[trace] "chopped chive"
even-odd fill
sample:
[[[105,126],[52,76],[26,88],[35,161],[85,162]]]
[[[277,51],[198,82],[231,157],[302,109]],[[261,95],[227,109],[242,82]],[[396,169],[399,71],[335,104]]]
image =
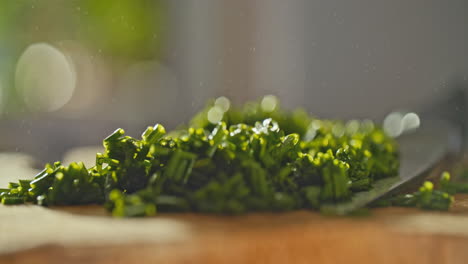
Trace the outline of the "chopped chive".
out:
[[[43,205],[103,204],[116,217],[153,215],[160,212],[183,211],[193,211],[211,213],[236,214],[253,211],[282,211],[302,208],[319,209],[322,203],[337,203],[349,200],[355,192],[372,188],[372,183],[377,179],[396,176],[399,168],[398,146],[394,140],[386,135],[380,127],[368,122],[353,121],[348,123],[318,119],[301,110],[287,111],[281,108],[275,97],[270,96],[258,102],[247,103],[242,107],[220,107],[221,99],[211,102],[191,120],[188,127],[167,133],[161,124],[148,127],[139,139],[126,136],[124,130],[119,128],[103,140],[105,151],[96,155],[96,167],[87,168],[80,162],[65,166],[58,162],[46,165],[44,169],[31,180],[21,180],[0,191],[0,196],[3,204],[15,204],[27,201]],[[433,195],[438,193],[427,185],[420,195],[421,207],[426,208],[433,200]],[[445,199],[439,199],[437,207],[443,208]],[[212,108],[219,112],[214,123]],[[451,190],[456,189],[446,181],[444,186]],[[264,106],[266,101],[275,105]]]

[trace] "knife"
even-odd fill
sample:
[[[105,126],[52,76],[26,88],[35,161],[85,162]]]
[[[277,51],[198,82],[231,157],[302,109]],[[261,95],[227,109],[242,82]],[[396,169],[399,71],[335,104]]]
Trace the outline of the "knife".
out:
[[[371,204],[378,200],[406,190],[411,187],[420,184],[431,171],[436,167],[441,165],[447,158],[456,159],[460,157],[466,147],[465,139],[468,132],[466,118],[466,97],[464,89],[457,89],[452,95],[435,104],[430,108],[417,115],[420,120],[420,126],[416,129],[412,131],[404,132],[396,138],[400,149],[400,165],[399,174],[394,177],[386,178],[376,181],[371,190],[356,193],[349,201],[340,203],[328,204],[324,204],[320,209],[323,213],[337,215],[344,215]]]

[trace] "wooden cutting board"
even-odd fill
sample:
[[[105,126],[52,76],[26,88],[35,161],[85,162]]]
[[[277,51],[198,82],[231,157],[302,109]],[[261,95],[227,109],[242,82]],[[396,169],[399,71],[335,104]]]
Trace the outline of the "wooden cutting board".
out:
[[[304,211],[276,214],[252,214],[241,216],[213,216],[189,214],[160,215],[154,218],[136,219],[113,219],[101,208],[96,206],[84,207],[46,208],[31,206],[0,207],[0,263],[439,263],[468,263],[468,195],[459,195],[450,212],[441,213],[402,208],[386,208],[373,210],[369,216],[349,217],[331,217],[312,212]]]

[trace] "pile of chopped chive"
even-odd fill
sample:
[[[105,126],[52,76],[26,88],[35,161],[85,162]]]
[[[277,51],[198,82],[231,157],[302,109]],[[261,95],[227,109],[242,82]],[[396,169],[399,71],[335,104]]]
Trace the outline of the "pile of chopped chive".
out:
[[[161,124],[146,128],[140,139],[126,136],[123,129],[118,129],[103,141],[105,152],[97,154],[95,167],[87,168],[80,162],[64,166],[59,162],[48,164],[32,181],[24,180],[9,185],[7,189],[0,189],[0,196],[2,204],[19,204],[27,202],[50,206],[59,205],[103,204],[115,216],[140,216],[153,215],[159,212],[176,212],[187,211],[209,213],[236,214],[254,211],[284,211],[304,208],[317,209],[323,204],[349,200],[354,193],[372,188],[373,182],[382,178],[396,176],[399,168],[398,148],[396,142],[370,121],[350,121],[346,123],[339,121],[316,119],[302,110],[287,111],[279,107],[277,99],[272,96],[267,96],[258,102],[247,103],[242,107],[231,107],[229,100],[223,97],[208,103],[207,107],[194,117],[188,127],[167,133]]]

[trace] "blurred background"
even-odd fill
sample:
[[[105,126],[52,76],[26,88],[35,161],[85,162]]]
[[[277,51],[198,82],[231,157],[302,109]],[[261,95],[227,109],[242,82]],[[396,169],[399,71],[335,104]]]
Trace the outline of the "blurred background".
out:
[[[28,152],[45,161],[57,160],[72,147],[98,144],[103,137],[117,127],[122,127],[135,137],[147,124],[162,123],[169,129],[189,120],[192,115],[203,107],[207,99],[223,95],[237,104],[269,94],[275,94],[286,108],[301,107],[320,117],[335,118],[368,118],[380,120],[393,109],[413,109],[429,104],[456,85],[468,85],[468,2],[464,0],[440,1],[432,0],[396,1],[366,0],[345,1],[331,0],[256,0],[218,1],[214,0],[182,1],[178,0],[19,0],[0,2],[0,151]]]

